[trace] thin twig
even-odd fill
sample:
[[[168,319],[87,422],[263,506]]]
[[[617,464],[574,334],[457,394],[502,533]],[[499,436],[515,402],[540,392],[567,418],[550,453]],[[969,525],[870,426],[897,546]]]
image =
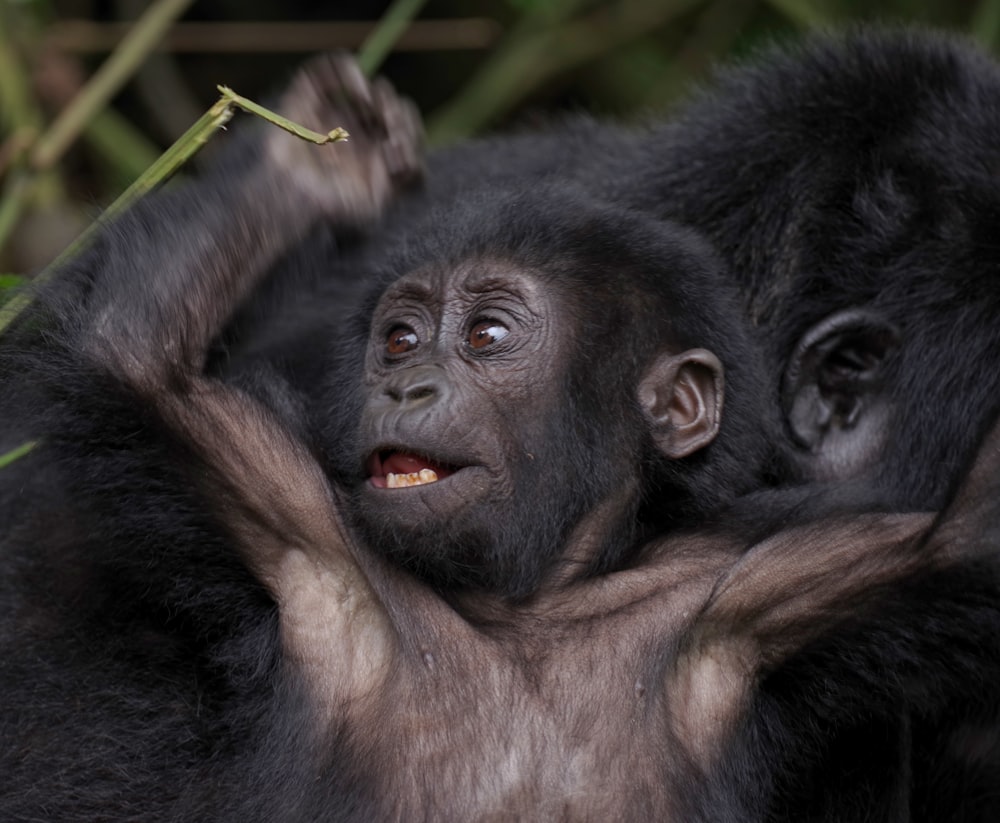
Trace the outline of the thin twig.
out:
[[[337,127],[324,134],[310,130],[234,92],[226,87],[219,86],[221,95],[218,101],[108,207],[99,220],[94,222],[36,277],[36,281],[44,280],[68,260],[88,245],[102,226],[122,213],[141,197],[167,180],[195,154],[222,127],[232,118],[236,106],[301,138],[320,145],[347,139],[348,135],[344,129]],[[7,327],[29,301],[28,292],[21,292],[0,308],[0,333]],[[0,209],[0,222],[4,215]]]
[[[236,93],[226,86],[218,85],[218,89],[222,96],[220,102],[224,101],[229,105],[234,105],[250,113],[262,118],[276,126],[300,138],[319,145],[346,140],[348,135],[345,129],[338,127],[324,134],[319,133],[304,127]]]

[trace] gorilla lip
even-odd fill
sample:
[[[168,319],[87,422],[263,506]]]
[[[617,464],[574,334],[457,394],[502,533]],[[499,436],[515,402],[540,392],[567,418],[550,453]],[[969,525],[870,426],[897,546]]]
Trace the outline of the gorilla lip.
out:
[[[372,454],[368,462],[368,471],[371,484],[377,488],[397,489],[432,484],[452,474],[455,470],[413,453],[394,450],[382,450]]]

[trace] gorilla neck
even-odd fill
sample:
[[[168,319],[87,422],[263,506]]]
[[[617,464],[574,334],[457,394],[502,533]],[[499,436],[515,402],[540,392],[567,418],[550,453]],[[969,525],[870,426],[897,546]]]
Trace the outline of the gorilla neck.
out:
[[[554,497],[550,491],[544,502],[555,511],[574,513],[565,521],[539,514],[539,494],[523,490],[516,501],[509,501],[502,511],[482,511],[444,528],[441,523],[418,525],[404,529],[358,518],[353,523],[363,545],[385,556],[443,594],[491,594],[507,601],[524,601],[618,567],[635,553],[637,513],[641,496],[638,480],[630,479],[594,500],[567,486]]]
[[[554,591],[596,574],[613,570],[635,553],[639,547],[635,545],[637,537],[636,518],[640,497],[639,483],[634,478],[605,497],[585,514],[572,530],[559,555],[540,583],[539,591]]]

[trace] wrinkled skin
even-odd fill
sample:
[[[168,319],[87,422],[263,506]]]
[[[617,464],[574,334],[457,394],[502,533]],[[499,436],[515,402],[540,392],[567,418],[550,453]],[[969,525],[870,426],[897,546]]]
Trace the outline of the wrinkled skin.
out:
[[[560,485],[572,495],[575,484],[566,476],[556,444],[565,421],[556,396],[565,376],[558,369],[568,358],[566,329],[559,331],[559,318],[567,315],[536,279],[495,266],[469,266],[449,277],[435,273],[406,277],[394,284],[375,312],[365,374],[366,401],[359,423],[360,460],[369,479],[360,486],[357,498],[360,518],[372,528],[372,544],[396,546],[415,562],[432,563],[435,556],[497,576],[503,572],[489,559],[492,525],[512,516],[527,484],[536,500],[541,484]],[[397,476],[417,472],[421,487],[393,489]],[[540,523],[531,545],[541,550],[554,539]],[[560,509],[571,513],[577,507],[560,503]],[[543,469],[530,473],[535,463]]]
[[[648,534],[686,527],[709,513],[725,510],[741,491],[759,484],[780,455],[771,452],[773,419],[761,410],[751,386],[759,379],[756,360],[715,257],[697,237],[679,228],[606,206],[576,187],[557,185],[529,193],[497,191],[491,202],[464,202],[432,219],[444,232],[421,226],[399,241],[406,254],[388,254],[398,275],[381,293],[361,335],[343,344],[346,351],[320,385],[318,408],[333,477],[345,492],[347,518],[373,552],[384,552],[434,585],[450,589],[467,587],[517,598],[530,597],[552,567],[573,558],[583,574],[618,568],[635,558]],[[568,534],[597,507],[604,512],[605,531],[585,553],[571,547]],[[662,321],[681,306],[685,314],[667,325]],[[635,336],[619,334],[624,322],[630,323]]]
[[[595,357],[579,339],[579,312],[552,282],[515,269],[512,264],[468,262],[452,272],[421,272],[401,278],[383,297],[373,319],[363,385],[367,399],[360,418],[357,441],[367,478],[356,490],[357,519],[370,545],[389,550],[407,565],[452,586],[462,582],[516,596],[531,594],[547,566],[566,554],[567,534],[587,512],[613,501],[604,536],[592,537],[600,544],[619,544],[631,536],[642,481],[633,469],[650,433],[646,421],[626,414],[597,423],[614,448],[585,454],[565,434],[572,431],[571,371],[579,360]],[[676,439],[666,457],[679,457],[711,443],[718,432],[722,397],[722,366],[710,352],[691,350],[661,355],[667,375],[648,376],[647,416],[653,403],[686,390],[695,395],[693,410],[677,409],[670,421]],[[591,568],[608,549],[571,553],[584,568]],[[413,485],[396,489],[400,473]],[[630,547],[616,545],[612,551],[631,553]]]

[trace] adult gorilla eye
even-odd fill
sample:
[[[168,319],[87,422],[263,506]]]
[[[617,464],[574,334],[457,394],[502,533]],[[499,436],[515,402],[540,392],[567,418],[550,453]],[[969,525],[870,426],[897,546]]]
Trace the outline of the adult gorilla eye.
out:
[[[396,355],[404,354],[416,348],[419,344],[419,340],[414,330],[407,326],[400,325],[393,328],[389,333],[386,339],[386,349],[389,354]]]
[[[468,344],[474,349],[481,349],[501,340],[509,334],[509,330],[499,322],[491,320],[485,320],[476,323],[471,329],[467,340]]]

